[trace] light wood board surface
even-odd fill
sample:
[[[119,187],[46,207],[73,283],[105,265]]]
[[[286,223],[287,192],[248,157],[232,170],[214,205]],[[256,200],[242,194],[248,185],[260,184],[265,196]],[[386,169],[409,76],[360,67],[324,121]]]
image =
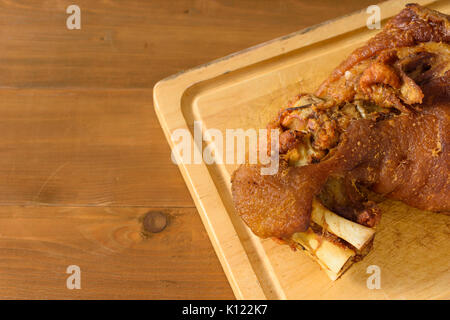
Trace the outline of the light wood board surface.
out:
[[[318,266],[305,255],[276,244],[269,240],[261,240],[254,236],[234,212],[230,191],[230,174],[238,165],[180,163],[179,166],[231,285],[237,298],[246,299],[264,298],[277,299],[435,299],[450,298],[450,260],[448,243],[449,235],[449,216],[419,211],[396,202],[386,201],[383,205],[384,216],[376,237],[373,251],[361,262],[356,264],[336,282],[331,282]],[[155,108],[170,145],[174,148],[175,142],[170,138],[175,129],[187,129],[193,134],[193,121],[201,121],[204,129],[219,129],[225,137],[226,129],[264,128],[269,119],[297,93],[313,91],[325,78],[352,50],[361,45],[377,32],[366,27],[367,12],[363,11],[304,31],[295,33],[218,60],[187,72],[173,76],[158,83],[154,89]],[[381,268],[381,289],[372,290],[367,287],[367,268],[370,264]],[[383,21],[399,12],[407,1],[388,1],[380,5]],[[443,12],[450,13],[450,3],[446,1],[418,1]]]

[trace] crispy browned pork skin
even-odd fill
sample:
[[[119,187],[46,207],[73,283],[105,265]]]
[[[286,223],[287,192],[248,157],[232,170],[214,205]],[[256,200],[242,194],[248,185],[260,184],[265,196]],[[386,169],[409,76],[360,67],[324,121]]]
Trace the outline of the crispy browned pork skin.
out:
[[[392,19],[380,33],[361,48],[354,51],[317,90],[316,95],[300,95],[267,127],[280,130],[280,171],[275,175],[261,176],[259,165],[243,165],[232,174],[232,192],[236,211],[257,236],[263,237],[289,238],[293,233],[306,231],[310,225],[312,202],[317,195],[328,208],[347,218],[367,226],[374,226],[379,219],[380,212],[361,190],[369,190],[389,198],[400,200],[411,206],[430,211],[450,211],[450,45],[449,17],[416,5],[409,5]],[[338,184],[343,196],[330,191],[332,184]]]

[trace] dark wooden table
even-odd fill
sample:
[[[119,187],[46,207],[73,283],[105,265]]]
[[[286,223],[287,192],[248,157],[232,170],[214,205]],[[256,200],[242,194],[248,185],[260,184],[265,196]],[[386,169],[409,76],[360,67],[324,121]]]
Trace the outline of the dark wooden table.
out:
[[[172,74],[248,47],[366,7],[375,2],[367,0],[284,1],[268,0],[211,1],[123,0],[90,1],[86,0],[12,1],[0,0],[0,298],[59,299],[81,298],[86,299],[230,299],[234,297],[178,169],[170,160],[170,151],[156,118],[152,104],[152,88],[157,81]],[[161,211],[169,217],[168,226],[161,233],[145,233],[142,218],[150,211]],[[68,30],[66,8],[75,2],[81,9],[81,30]],[[66,286],[68,265],[81,267],[81,290],[69,290]]]

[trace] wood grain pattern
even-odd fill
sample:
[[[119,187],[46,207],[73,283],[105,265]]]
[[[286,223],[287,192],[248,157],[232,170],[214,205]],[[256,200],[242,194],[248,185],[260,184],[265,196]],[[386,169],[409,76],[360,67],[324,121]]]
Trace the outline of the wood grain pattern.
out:
[[[268,239],[262,240],[255,236],[238,216],[234,210],[231,193],[230,177],[237,164],[225,164],[219,161],[210,165],[180,162],[179,167],[184,177],[236,296],[245,299],[269,298],[274,299],[444,299],[450,298],[449,281],[449,253],[450,216],[420,211],[397,202],[383,202],[383,221],[378,228],[373,251],[362,261],[353,265],[337,282],[332,282],[306,254],[294,253],[286,246],[281,246]],[[264,128],[267,120],[275,116],[280,107],[285,106],[292,97],[302,92],[312,92],[325,78],[348,54],[371,38],[377,31],[367,29],[365,25],[367,16],[364,11],[329,23],[305,32],[300,32],[271,42],[159,82],[154,89],[156,111],[171,147],[176,145],[170,137],[172,132],[181,128],[192,131],[193,121],[201,121],[204,129],[213,128],[220,131],[226,141],[208,144],[216,156],[226,153],[223,149],[216,150],[217,146],[227,145],[226,130],[241,128]],[[371,290],[367,285],[368,276],[366,268],[371,265],[377,265],[381,270],[382,284],[380,290]],[[389,1],[379,5],[387,18],[398,13],[407,1]],[[420,2],[446,13],[450,13],[450,2],[444,1],[424,0]]]
[[[218,299],[230,298],[230,289],[206,234],[201,224],[195,208],[168,209],[164,208],[84,208],[26,207],[9,206],[0,208],[0,290],[2,298],[13,299],[29,298],[34,299],[62,299],[75,298],[92,299],[96,298],[109,299],[179,299],[189,297],[193,299],[202,299],[214,297]],[[142,226],[142,219],[149,210],[161,210],[169,216],[169,223],[165,231],[157,234],[144,234]],[[70,265],[78,265],[81,269],[81,290],[67,290],[66,285],[66,268]]]
[[[83,0],[75,1],[82,11],[82,29],[70,31],[65,27],[66,7],[71,3],[63,0],[37,1],[15,1],[1,0],[0,5],[0,79],[0,86],[30,87],[151,88],[159,80],[169,75],[248,47],[301,29],[306,27],[371,5],[371,0],[342,0],[337,7],[332,0],[318,1],[248,0],[240,1],[196,0],[181,0],[171,1],[157,0],[147,1],[133,0],[124,2],[120,0],[96,1]]]
[[[70,31],[65,28],[66,7],[75,2],[63,0],[0,0],[0,298],[233,298],[232,292],[208,240],[189,194],[178,170],[170,161],[170,152],[152,108],[152,88],[157,81],[172,74],[312,25],[369,6],[372,0],[341,0],[338,7],[333,0],[318,1],[270,0],[159,0],[143,1],[135,0],[75,1],[82,9],[82,29]],[[138,238],[139,218],[148,208],[162,208],[171,215],[173,224],[156,237],[149,240]],[[83,289],[78,292],[65,289],[65,266],[80,261],[84,278]],[[116,208],[90,208],[93,206],[107,206]]]
[[[192,201],[179,174],[176,166],[171,162],[169,151],[151,105],[151,90],[121,90],[113,89],[97,90],[75,89],[58,90],[50,89],[1,89],[0,95],[3,106],[0,110],[0,131],[2,135],[0,142],[0,204],[84,205],[121,206],[155,206],[192,207]]]

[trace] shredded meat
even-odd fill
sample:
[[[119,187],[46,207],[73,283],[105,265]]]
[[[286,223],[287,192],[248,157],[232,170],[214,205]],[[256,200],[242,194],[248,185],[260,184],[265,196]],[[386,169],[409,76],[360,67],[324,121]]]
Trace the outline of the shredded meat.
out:
[[[416,4],[409,4],[405,9],[387,23],[383,30],[372,39],[364,46],[355,50],[352,54],[335,69],[330,76],[319,88],[316,93],[319,96],[326,96],[337,97],[339,102],[341,94],[349,89],[345,84],[340,81],[344,76],[345,72],[348,71],[358,64],[371,58],[389,49],[396,49],[404,47],[412,47],[421,43],[436,42],[449,43],[450,39],[450,34],[449,19],[447,15],[422,7]]]
[[[310,217],[313,197],[319,196],[330,209],[347,218],[370,227],[376,225],[380,218],[380,210],[358,188],[363,188],[421,209],[433,211],[450,211],[450,74],[449,43],[450,39],[449,16],[415,5],[409,5],[389,22],[383,31],[361,48],[354,51],[330,76],[320,87],[314,95],[300,95],[267,127],[280,129],[280,152],[283,156],[278,173],[271,176],[260,175],[260,165],[243,165],[232,174],[232,192],[236,211],[257,236],[263,237],[288,238],[294,233],[307,230],[310,225]],[[333,181],[339,181],[339,190],[344,190],[342,195],[330,192]],[[308,150],[307,164],[302,162],[299,155],[301,150]]]
[[[261,237],[289,237],[292,233],[304,231],[308,228],[313,197],[319,193],[329,177],[335,175],[347,175],[362,184],[368,186],[374,191],[390,198],[400,200],[412,206],[426,210],[437,211],[450,211],[450,180],[449,173],[450,155],[449,151],[450,145],[450,103],[429,105],[421,115],[401,115],[389,120],[377,121],[363,119],[352,122],[346,132],[333,156],[319,163],[298,167],[283,165],[277,174],[272,176],[262,176],[258,165],[243,165],[232,176],[232,189],[236,210],[255,233]]]

